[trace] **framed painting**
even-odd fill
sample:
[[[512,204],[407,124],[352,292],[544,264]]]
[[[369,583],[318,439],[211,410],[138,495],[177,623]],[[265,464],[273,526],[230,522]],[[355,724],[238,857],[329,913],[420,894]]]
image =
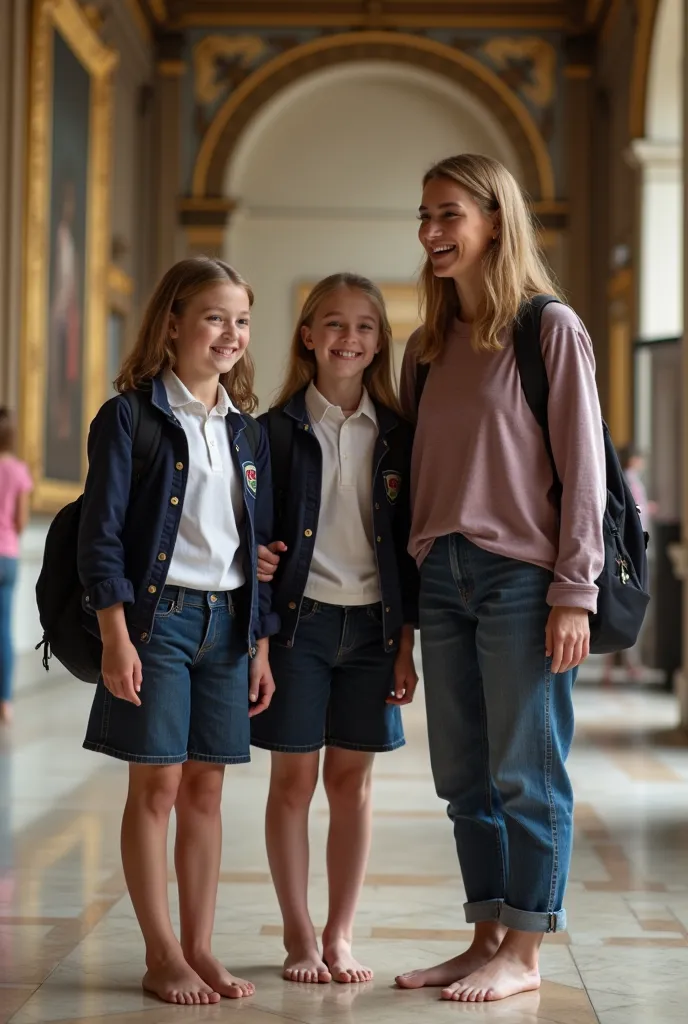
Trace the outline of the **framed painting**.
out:
[[[35,482],[34,509],[51,513],[80,494],[86,467],[86,437],[88,425],[107,395],[106,387],[111,107],[111,78],[118,56],[99,39],[76,0],[35,0],[32,34],[22,355],[20,437],[23,456],[30,465]]]

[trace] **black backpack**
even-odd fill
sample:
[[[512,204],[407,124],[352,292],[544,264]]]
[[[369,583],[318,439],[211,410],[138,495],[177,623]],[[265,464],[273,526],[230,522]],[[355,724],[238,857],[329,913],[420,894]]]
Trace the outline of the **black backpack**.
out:
[[[97,683],[101,669],[102,647],[95,625],[93,633],[85,627],[85,613],[82,608],[83,588],[77,570],[78,533],[83,499],[82,495],[57,513],[50,526],[46,538],[42,568],[36,586],[36,597],[43,637],[36,649],[43,648],[43,664],[47,672],[52,655],[73,675],[85,682]],[[131,390],[123,393],[132,411],[132,472],[131,487],[132,493],[153,466],[159,448],[162,429],[162,416],[153,410],[147,392]],[[246,434],[254,459],[260,437],[260,428],[252,417],[246,416]]]
[[[607,500],[603,523],[605,562],[602,572],[595,582],[599,589],[597,611],[590,616],[590,649],[593,654],[613,653],[630,648],[636,643],[649,601],[647,549],[648,534],[644,532],[639,512],[623,472],[606,423],[602,420],[606,466]],[[553,457],[547,416],[549,385],[540,339],[541,312],[549,303],[560,301],[552,296],[540,295],[523,304],[514,328],[514,350],[525,398],[543,433],[545,445],[552,468],[554,480],[552,499],[556,504],[560,503],[562,487]],[[416,368],[416,408],[418,408],[429,370],[429,364],[418,364]]]

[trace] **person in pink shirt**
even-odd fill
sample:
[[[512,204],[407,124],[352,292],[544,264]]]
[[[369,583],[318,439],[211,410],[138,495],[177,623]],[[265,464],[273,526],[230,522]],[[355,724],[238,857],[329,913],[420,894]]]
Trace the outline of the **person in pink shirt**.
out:
[[[556,296],[556,288],[538,250],[533,224],[519,185],[505,167],[489,157],[465,154],[439,162],[424,177],[418,236],[427,256],[420,281],[426,322],[408,343],[401,375],[401,409],[417,422],[411,469],[412,525],[409,549],[421,569],[419,616],[431,762],[437,792],[448,804],[466,896],[465,915],[476,931],[470,949],[442,964],[396,977],[400,988],[439,986],[444,999],[467,1002],[495,1000],[540,987],[539,950],[545,933],[565,930],[564,896],[573,844],[573,791],[566,769],[574,722],[572,693],[577,667],[589,651],[589,614],[597,610],[597,579],[604,565],[602,524],[606,499],[604,443],[591,340],[576,313],[560,301],[545,305],[540,324],[540,341],[549,384],[548,419],[553,455],[561,485],[561,500],[551,500],[554,476],[542,432],[524,397],[513,345],[513,326],[523,303],[541,294]],[[430,366],[419,403],[416,383],[421,365]]]
[[[12,600],[17,577],[19,549],[19,538],[29,519],[29,495],[32,489],[32,481],[27,465],[14,456],[15,432],[13,420],[7,408],[0,408],[0,723],[10,724],[12,716],[12,685],[13,663],[12,626]]]

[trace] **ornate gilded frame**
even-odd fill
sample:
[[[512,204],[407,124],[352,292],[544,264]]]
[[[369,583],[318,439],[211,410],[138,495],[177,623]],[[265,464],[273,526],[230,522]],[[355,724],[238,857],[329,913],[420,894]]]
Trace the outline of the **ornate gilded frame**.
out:
[[[35,485],[33,503],[35,511],[53,512],[80,494],[80,484],[44,477],[44,422],[47,375],[47,319],[50,247],[49,243],[52,130],[53,35],[58,32],[89,75],[91,85],[89,117],[88,186],[86,213],[86,246],[84,276],[84,353],[82,403],[82,478],[86,470],[85,439],[88,425],[106,396],[105,368],[108,303],[109,209],[110,156],[112,105],[112,74],[118,59],[116,52],[103,44],[76,0],[35,0],[32,35],[23,301],[23,333],[21,351],[21,379],[20,448],[32,471]]]

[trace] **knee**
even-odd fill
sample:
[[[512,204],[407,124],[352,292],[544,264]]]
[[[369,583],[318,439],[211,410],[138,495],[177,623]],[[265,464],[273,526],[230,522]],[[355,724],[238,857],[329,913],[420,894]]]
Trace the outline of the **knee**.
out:
[[[224,775],[224,766],[210,765],[199,769],[198,765],[194,763],[193,768],[183,775],[177,799],[177,810],[187,810],[199,815],[211,817],[216,815],[220,812]]]
[[[309,807],[316,789],[318,774],[316,765],[315,769],[310,765],[301,765],[297,763],[289,766],[282,766],[278,769],[272,771],[270,785],[270,798],[289,808],[294,809]]]
[[[359,766],[335,767],[326,765],[323,776],[324,785],[329,802],[340,805],[344,804],[361,807],[367,803],[370,797],[372,781],[372,765]]]
[[[154,816],[169,817],[176,801],[181,779],[181,766],[136,766],[140,771],[133,773],[130,777],[129,800],[135,803],[146,812]]]

